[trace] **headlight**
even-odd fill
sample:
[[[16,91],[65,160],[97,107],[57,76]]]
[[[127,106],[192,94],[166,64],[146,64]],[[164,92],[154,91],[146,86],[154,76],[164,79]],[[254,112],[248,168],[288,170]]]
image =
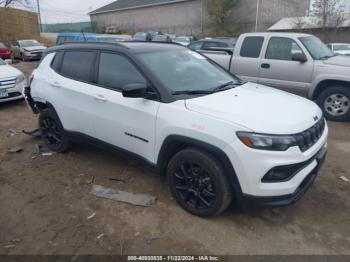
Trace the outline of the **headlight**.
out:
[[[275,135],[268,135],[246,132],[238,132],[237,134],[238,138],[242,141],[242,143],[251,148],[256,149],[274,151],[285,151],[291,147],[296,146],[297,146],[297,144],[296,140],[293,136]]]
[[[24,75],[22,74],[20,75],[16,78],[16,84],[19,84],[25,81],[26,80]]]

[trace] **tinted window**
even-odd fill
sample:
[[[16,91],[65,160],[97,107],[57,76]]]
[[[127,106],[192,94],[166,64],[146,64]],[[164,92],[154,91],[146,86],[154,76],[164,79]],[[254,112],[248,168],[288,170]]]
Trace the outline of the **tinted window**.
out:
[[[264,37],[246,37],[243,42],[240,53],[241,58],[242,57],[257,58],[261,55],[260,54],[264,40]]]
[[[57,52],[55,55],[55,56],[51,64],[51,67],[54,71],[59,72],[60,70],[60,66],[62,61],[63,53],[64,52]]]
[[[87,82],[91,81],[95,58],[95,53],[91,51],[67,51],[64,55],[61,70],[62,75],[77,80]]]
[[[146,83],[146,81],[140,73],[135,67],[128,59],[123,56],[117,54],[107,53],[101,53],[100,60],[98,80],[98,84],[107,87],[116,89],[120,89],[126,85],[132,83]]]
[[[208,49],[218,47],[228,47],[228,44],[227,44],[223,42],[204,42],[203,47],[203,49]]]
[[[267,59],[292,61],[292,58],[293,54],[299,53],[303,53],[301,49],[294,40],[290,39],[291,38],[278,37],[274,37],[270,39],[266,53],[265,59],[266,58]]]

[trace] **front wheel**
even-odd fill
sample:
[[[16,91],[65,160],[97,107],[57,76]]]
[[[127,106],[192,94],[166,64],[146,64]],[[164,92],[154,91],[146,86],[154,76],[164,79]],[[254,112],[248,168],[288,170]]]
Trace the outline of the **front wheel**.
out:
[[[46,144],[51,151],[59,153],[66,151],[70,148],[70,143],[66,135],[63,127],[56,113],[51,107],[40,112],[39,121],[39,127],[41,131],[42,136]]]
[[[325,116],[328,120],[335,121],[346,121],[350,119],[350,88],[341,86],[333,86],[335,87],[330,87],[323,91],[319,96],[317,100],[317,104],[321,107],[324,112]]]
[[[228,208],[232,200],[232,189],[221,164],[213,157],[209,154],[203,151],[195,149],[186,149],[179,152],[170,160],[167,171],[167,175],[170,189],[172,194],[177,202],[187,211],[197,216],[204,217],[208,217],[218,215]]]

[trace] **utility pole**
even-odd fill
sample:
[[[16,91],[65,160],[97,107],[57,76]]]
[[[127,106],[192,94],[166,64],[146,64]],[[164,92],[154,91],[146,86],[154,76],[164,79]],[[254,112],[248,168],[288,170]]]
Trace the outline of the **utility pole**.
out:
[[[205,0],[201,0],[201,32],[202,34],[204,29],[203,26],[203,1]]]
[[[258,31],[259,19],[260,0],[257,0],[256,16],[255,33],[256,32]]]
[[[39,24],[40,32],[42,32],[42,28],[41,13],[39,0],[37,0],[37,6],[38,12]]]

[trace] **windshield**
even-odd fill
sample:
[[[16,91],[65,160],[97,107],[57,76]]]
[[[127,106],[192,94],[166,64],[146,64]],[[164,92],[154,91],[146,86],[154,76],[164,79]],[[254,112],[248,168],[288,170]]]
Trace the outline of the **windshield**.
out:
[[[314,59],[316,60],[320,60],[327,59],[331,57],[335,56],[333,52],[319,39],[318,38],[313,36],[308,36],[310,37],[303,37],[299,38],[302,43],[309,52]]]
[[[0,57],[0,67],[2,65],[6,65],[6,64]]]
[[[141,61],[158,79],[161,83],[169,89],[172,93],[176,92],[197,91],[212,91],[222,85],[229,84],[240,84],[240,80],[236,78],[217,65],[212,62],[202,55],[187,49],[182,49],[178,50],[171,50],[151,52],[136,55],[141,59]]]
[[[0,48],[6,48],[6,46],[2,43],[0,41]]]
[[[21,48],[22,47],[28,47],[39,46],[41,45],[38,41],[34,40],[23,40],[25,41],[20,41]]]
[[[138,33],[134,35],[133,39],[136,40],[144,40],[146,37],[146,33]]]
[[[333,51],[350,51],[350,45],[344,44],[342,45],[334,45],[333,49],[335,50]]]

